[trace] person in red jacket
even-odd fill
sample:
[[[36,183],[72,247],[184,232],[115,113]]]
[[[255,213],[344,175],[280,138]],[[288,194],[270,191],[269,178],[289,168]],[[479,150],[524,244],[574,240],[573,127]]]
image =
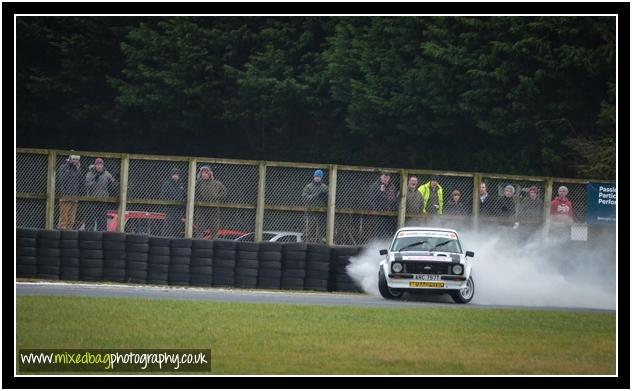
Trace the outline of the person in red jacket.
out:
[[[565,186],[560,186],[558,190],[558,196],[554,198],[551,204],[551,221],[561,223],[573,223],[573,210],[571,201],[567,198],[568,192],[568,188]]]

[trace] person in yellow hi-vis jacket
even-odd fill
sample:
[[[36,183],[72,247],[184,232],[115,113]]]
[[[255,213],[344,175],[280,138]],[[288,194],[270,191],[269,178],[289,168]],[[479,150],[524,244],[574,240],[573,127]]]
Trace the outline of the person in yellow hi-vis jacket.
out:
[[[438,177],[432,176],[428,182],[418,188],[418,190],[422,197],[423,202],[422,213],[426,215],[439,215],[443,214],[443,189],[438,182]]]

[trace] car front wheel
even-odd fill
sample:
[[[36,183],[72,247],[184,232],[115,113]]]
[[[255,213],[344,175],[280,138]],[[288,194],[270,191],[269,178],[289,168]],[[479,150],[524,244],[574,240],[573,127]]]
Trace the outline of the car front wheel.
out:
[[[474,282],[472,276],[470,276],[467,281],[465,288],[457,290],[450,292],[450,294],[454,301],[457,303],[465,304],[470,302],[474,296],[475,288]]]
[[[403,294],[403,291],[396,289],[389,288],[383,271],[384,270],[380,269],[379,274],[379,280],[378,285],[380,293],[383,298],[392,300],[401,298]]]

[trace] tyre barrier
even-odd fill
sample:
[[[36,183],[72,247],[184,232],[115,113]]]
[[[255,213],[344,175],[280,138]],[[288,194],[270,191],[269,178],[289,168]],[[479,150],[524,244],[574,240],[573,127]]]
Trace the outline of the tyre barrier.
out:
[[[60,276],[60,280],[79,280],[79,275],[80,254],[79,245],[79,231],[61,231],[60,240],[61,257]]]
[[[361,251],[363,247],[351,246],[329,246],[320,244],[264,242],[258,243],[224,240],[178,239],[112,232],[70,231],[18,228],[16,232],[16,277],[21,278],[36,278],[49,280],[130,282],[162,285],[201,286],[303,290],[361,292],[347,272],[350,258]]]
[[[237,242],[228,240],[215,240],[213,243],[213,265],[212,286],[221,287],[233,287],[235,283],[236,250]]]
[[[149,250],[149,237],[145,235],[135,234],[127,234],[125,238],[125,255],[126,259],[125,268],[125,281],[133,283],[147,283]]]
[[[282,251],[283,247],[282,243],[272,242],[263,242],[259,244],[259,250],[258,255],[259,267],[257,279],[257,287],[265,289],[281,289],[282,263]]]
[[[37,236],[38,230],[26,228],[17,228],[16,233],[16,276],[22,278],[37,278]]]
[[[167,281],[168,285],[184,286],[188,286],[190,282],[190,266],[192,249],[192,239],[172,239],[170,242],[170,254],[168,270],[168,277]]]
[[[40,230],[37,234],[36,246],[37,246],[36,252],[37,278],[55,280],[59,280],[60,276],[61,258],[60,239],[61,241],[61,232],[57,230]]]
[[[259,255],[259,243],[249,242],[237,242],[236,253],[235,284],[236,287],[241,288],[253,289],[257,287],[259,263],[258,257]]]
[[[103,232],[79,231],[78,238],[79,256],[79,280],[86,281],[103,281],[103,265],[104,261],[103,254]]]
[[[307,243],[288,243],[283,245],[282,258],[281,289],[287,289],[300,290],[304,289],[304,285],[306,274],[307,252]]]
[[[171,239],[163,237],[150,237],[148,242],[149,246],[148,255],[147,283],[158,285],[167,285],[169,279],[170,247]]]
[[[212,286],[213,276],[213,242],[208,240],[198,239],[192,241],[190,268],[190,275],[189,284],[193,286],[200,286],[205,287]]]
[[[307,244],[306,267],[306,274],[304,286],[305,290],[327,291],[329,287],[330,261],[330,247],[322,244]]]
[[[361,248],[354,246],[332,246],[330,252],[330,266],[329,291],[361,292],[361,290],[347,273],[347,268],[350,263],[350,258],[360,252]]]
[[[122,282],[126,281],[127,250],[126,243],[126,236],[124,233],[110,232],[105,232],[103,235],[103,252],[104,256],[103,265],[103,281]]]

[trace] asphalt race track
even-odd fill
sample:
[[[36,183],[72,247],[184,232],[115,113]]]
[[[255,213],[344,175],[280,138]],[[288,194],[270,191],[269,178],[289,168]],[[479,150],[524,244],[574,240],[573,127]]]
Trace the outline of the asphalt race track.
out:
[[[426,308],[435,307],[494,309],[516,309],[547,310],[614,313],[615,310],[576,308],[507,306],[472,304],[460,305],[454,304],[448,295],[405,295],[403,300],[393,301],[358,293],[330,293],[295,291],[249,290],[235,289],[203,288],[99,283],[95,284],[55,282],[16,282],[15,289],[17,296],[72,296],[95,297],[118,297],[160,299],[203,300],[230,302],[318,305],[350,306],[363,307],[401,307]]]

